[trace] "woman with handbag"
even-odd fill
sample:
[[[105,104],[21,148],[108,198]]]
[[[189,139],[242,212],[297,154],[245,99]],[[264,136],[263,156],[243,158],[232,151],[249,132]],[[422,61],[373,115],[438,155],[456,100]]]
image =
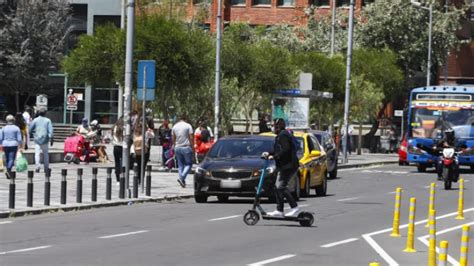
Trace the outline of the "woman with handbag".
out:
[[[0,132],[0,143],[3,147],[4,152],[6,157],[6,175],[7,179],[11,179],[11,171],[14,165],[18,150],[19,146],[21,150],[22,138],[20,129],[15,124],[15,119],[13,115],[7,115],[6,120],[7,124]]]

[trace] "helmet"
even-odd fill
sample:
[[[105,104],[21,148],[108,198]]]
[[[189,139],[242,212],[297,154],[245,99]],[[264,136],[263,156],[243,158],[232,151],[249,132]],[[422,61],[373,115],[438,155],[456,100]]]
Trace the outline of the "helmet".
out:
[[[447,140],[454,140],[455,133],[453,129],[451,128],[449,128],[445,130],[444,133]]]
[[[90,124],[93,128],[94,127],[98,125],[98,121],[97,120],[93,120]]]

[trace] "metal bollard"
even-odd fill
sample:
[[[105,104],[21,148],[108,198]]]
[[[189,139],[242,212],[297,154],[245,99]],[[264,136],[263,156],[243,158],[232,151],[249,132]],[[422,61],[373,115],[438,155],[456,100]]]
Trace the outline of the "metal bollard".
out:
[[[78,203],[82,203],[82,196],[83,182],[82,178],[83,174],[83,170],[84,169],[80,168],[78,169],[77,170],[77,178],[76,195],[76,202]]]
[[[28,175],[27,192],[27,207],[33,207],[33,181],[34,171],[28,171]]]
[[[93,169],[92,167],[92,187],[91,200],[92,202],[96,202],[97,200],[97,178],[98,168],[94,167]]]
[[[459,181],[459,190],[458,209],[458,214],[456,218],[454,219],[459,220],[464,220],[464,180],[462,177]]]
[[[15,209],[15,197],[16,183],[15,185],[16,172],[11,172],[10,177],[9,194],[9,208],[11,209]]]
[[[67,174],[67,169],[62,169],[61,172],[62,179],[61,182],[61,194],[60,203],[62,204],[66,204],[67,188],[67,178],[66,180]]]
[[[147,167],[146,185],[146,196],[151,196],[151,175],[152,167],[153,166],[149,165]]]
[[[106,200],[111,200],[111,196],[112,182],[112,177],[111,179],[112,171],[113,167],[108,167],[110,168],[107,168],[106,188]]]
[[[50,181],[51,173],[51,169],[47,169],[45,172],[45,176],[44,193],[44,204],[45,206],[49,206],[50,204],[50,193],[51,185]]]
[[[430,186],[429,206],[428,209],[428,220],[425,226],[427,228],[429,227],[430,213],[430,211],[435,209],[435,191],[436,183],[431,183]]]
[[[399,232],[400,218],[400,212],[401,202],[402,190],[399,186],[396,190],[395,203],[394,216],[393,221],[393,225],[392,232],[390,236],[393,237],[399,237],[401,236]]]
[[[462,229],[461,247],[460,250],[460,258],[459,265],[462,266],[467,266],[468,264],[468,260],[469,240],[469,236],[470,226],[468,225],[464,225]]]
[[[125,177],[124,175],[125,169],[124,166],[121,170],[120,176],[120,180],[119,197],[120,199],[124,199],[125,197]]]
[[[408,234],[406,244],[406,248],[402,251],[411,253],[417,251],[414,247],[414,236],[415,224],[416,202],[416,198],[412,197],[411,199],[410,197],[409,217]]]
[[[138,174],[138,166],[134,166],[133,171],[134,169],[133,182],[133,198],[138,198],[138,177],[139,179]]]
[[[430,210],[429,221],[429,240],[428,261],[428,266],[436,266],[437,262],[436,261],[436,210]]]
[[[447,262],[448,246],[448,241],[442,241],[440,242],[439,257],[439,266],[447,266]]]

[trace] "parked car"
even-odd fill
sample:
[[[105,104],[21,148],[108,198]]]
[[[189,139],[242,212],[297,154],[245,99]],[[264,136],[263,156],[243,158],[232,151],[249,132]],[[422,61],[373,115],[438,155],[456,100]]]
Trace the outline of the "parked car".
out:
[[[408,146],[407,135],[405,134],[402,139],[401,143],[400,143],[398,151],[399,159],[399,165],[409,165],[408,161],[407,160],[407,152]]]
[[[311,188],[314,188],[317,196],[325,196],[327,192],[327,172],[328,170],[325,151],[317,139],[313,134],[302,132],[294,132],[294,135],[299,145],[297,152],[300,164],[299,175],[300,185],[299,183],[300,191],[300,195],[305,197],[310,196]],[[264,133],[261,135],[275,136],[273,133]]]
[[[273,152],[274,136],[246,135],[240,135],[238,136],[227,136],[219,139],[212,147],[204,158],[203,162],[196,168],[194,179],[194,194],[196,203],[205,203],[209,196],[216,196],[220,202],[224,202],[228,200],[229,196],[250,197],[254,197],[255,195],[264,162],[260,155],[264,152]],[[274,161],[270,160],[266,171],[265,180],[262,191],[262,196],[274,199],[274,187],[276,178],[275,165]],[[299,184],[296,180],[300,176],[296,175],[290,180],[289,187],[293,194],[298,198],[299,194]]]
[[[310,133],[314,135],[322,146],[326,154],[327,158],[327,165],[329,176],[332,179],[336,178],[337,176],[338,158],[338,154],[336,145],[334,140],[331,135],[327,132],[325,131],[311,130]]]

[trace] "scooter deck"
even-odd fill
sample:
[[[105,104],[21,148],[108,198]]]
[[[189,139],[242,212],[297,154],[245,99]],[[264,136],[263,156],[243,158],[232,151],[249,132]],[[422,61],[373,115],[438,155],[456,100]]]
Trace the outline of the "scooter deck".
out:
[[[275,220],[292,221],[301,221],[306,219],[307,218],[303,218],[299,215],[302,213],[309,213],[313,215],[315,214],[311,212],[302,212],[295,216],[284,216],[280,217],[276,216],[269,216],[265,214],[265,215],[261,214],[262,219],[267,220]]]

